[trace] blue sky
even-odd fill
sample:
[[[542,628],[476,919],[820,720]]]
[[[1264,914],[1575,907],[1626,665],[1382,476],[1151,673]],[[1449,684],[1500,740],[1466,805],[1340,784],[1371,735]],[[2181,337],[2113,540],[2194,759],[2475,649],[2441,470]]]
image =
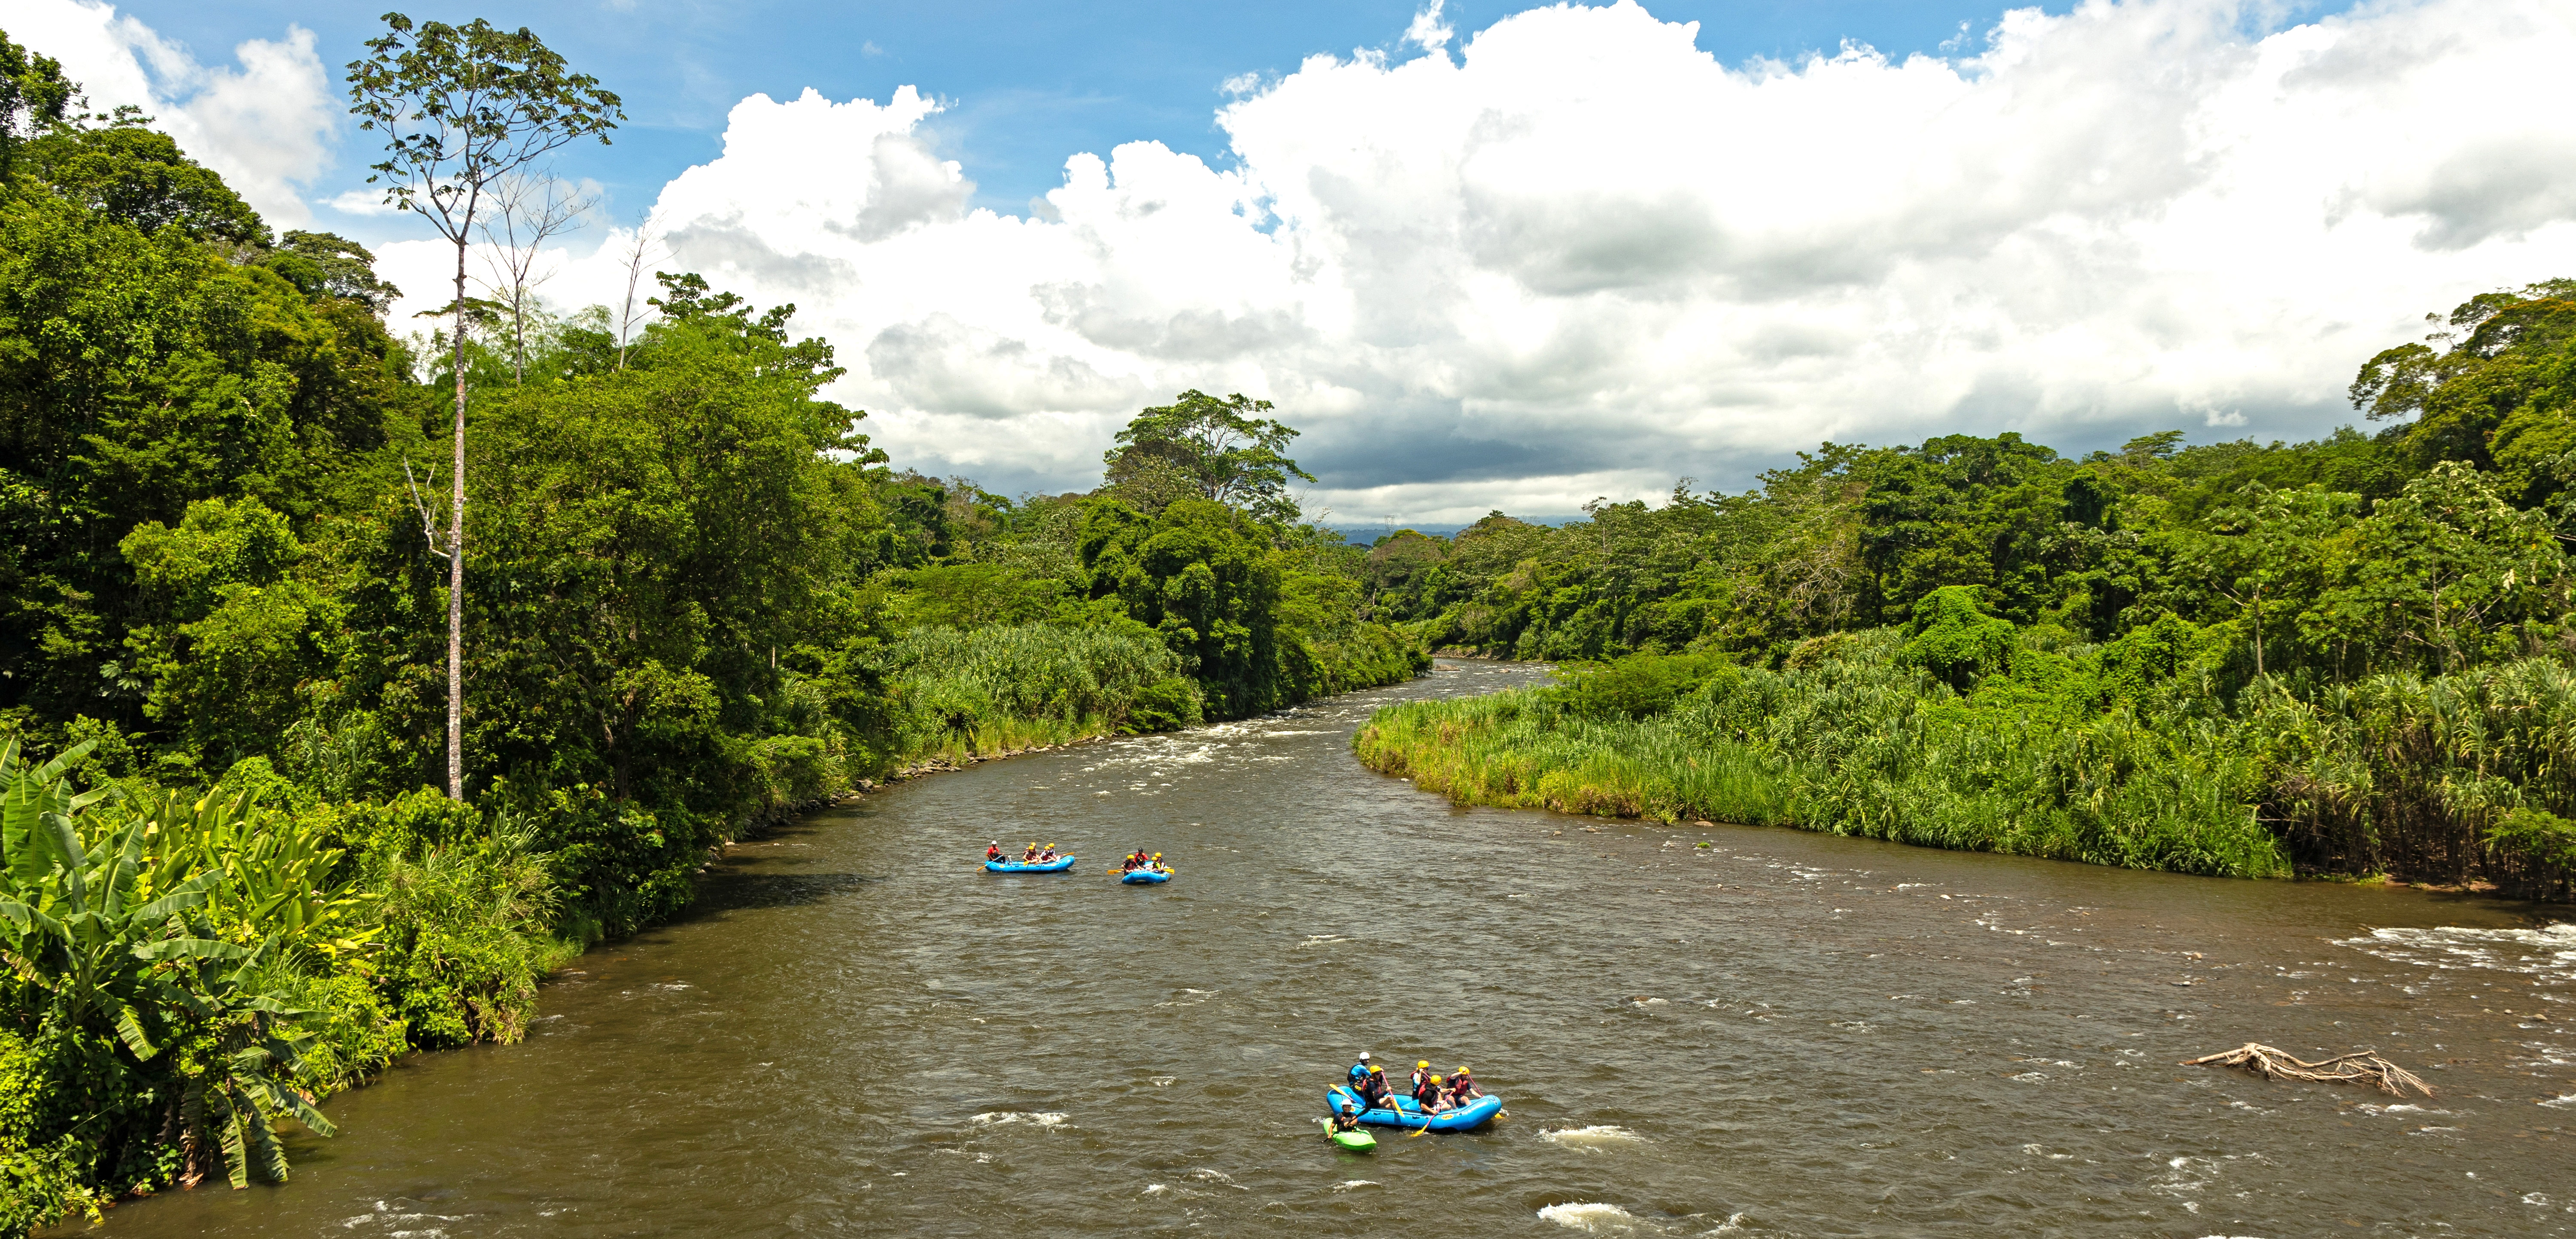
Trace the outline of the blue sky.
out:
[[[606,187],[612,216],[632,215],[682,169],[717,157],[728,110],[754,92],[788,100],[809,86],[834,99],[883,99],[907,83],[949,106],[927,126],[940,153],[963,163],[979,205],[1014,214],[1061,181],[1065,158],[1147,138],[1223,166],[1227,145],[1212,121],[1227,80],[1247,72],[1274,79],[1316,52],[1346,56],[1359,47],[1417,56],[1398,44],[1419,5],[1348,0],[1280,4],[1136,2],[1025,3],[984,0],[891,4],[578,0],[453,9],[406,8],[415,17],[525,25],[625,99],[630,119],[611,148],[568,151],[562,168]],[[1648,5],[1659,19],[1700,23],[1698,46],[1729,63],[1863,43],[1893,55],[1938,51],[1966,28],[1979,40],[2006,6],[1933,0],[1664,0]],[[223,62],[242,39],[278,37],[290,23],[315,31],[324,63],[337,70],[380,28],[377,4],[316,4],[306,0],[143,0],[118,6],[208,63]],[[317,203],[362,180],[369,152],[347,132],[329,185],[314,186]],[[1531,5],[1466,0],[1443,12],[1462,36]],[[365,237],[401,224],[348,218],[342,230]],[[2062,14],[2067,0],[2050,0],[2035,7]],[[2344,4],[2302,6],[2321,13]]]
[[[1117,426],[1186,387],[1267,397],[1297,427],[1318,510],[1433,524],[1665,493],[1678,476],[1733,490],[1820,441],[1886,443],[2009,431],[2075,454],[2169,428],[2197,441],[2315,437],[2348,422],[2354,368],[2470,295],[2576,272],[2576,125],[2553,84],[2576,59],[2576,7],[2565,0],[2050,0],[2039,10],[1933,3],[1684,0],[1537,9],[1463,0],[1426,22],[1420,1],[1253,6],[923,4],[859,7],[570,0],[483,11],[531,29],[628,100],[617,146],[568,149],[557,170],[598,183],[607,201],[541,265],[557,308],[619,304],[638,213],[657,208],[649,270],[694,270],[832,341],[848,371],[832,391],[901,462],[1014,492],[1087,487]],[[205,0],[6,0],[12,36],[64,57],[101,105],[140,104],[281,227],[316,226],[364,240],[408,297],[393,318],[437,304],[456,258],[416,221],[330,205],[363,182],[371,144],[347,123],[337,75],[378,27],[377,6]]]

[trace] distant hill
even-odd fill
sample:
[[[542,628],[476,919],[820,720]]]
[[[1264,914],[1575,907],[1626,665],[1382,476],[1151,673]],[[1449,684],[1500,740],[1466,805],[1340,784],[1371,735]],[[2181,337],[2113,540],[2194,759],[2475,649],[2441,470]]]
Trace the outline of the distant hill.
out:
[[[1336,523],[1325,527],[1343,535],[1348,542],[1363,546],[1372,546],[1381,537],[1400,529],[1409,529],[1422,534],[1447,539],[1467,527],[1469,523],[1434,523],[1398,521],[1391,524],[1385,522],[1357,523]],[[1532,524],[1556,527],[1586,519],[1582,514],[1566,515],[1517,516],[1513,518]]]

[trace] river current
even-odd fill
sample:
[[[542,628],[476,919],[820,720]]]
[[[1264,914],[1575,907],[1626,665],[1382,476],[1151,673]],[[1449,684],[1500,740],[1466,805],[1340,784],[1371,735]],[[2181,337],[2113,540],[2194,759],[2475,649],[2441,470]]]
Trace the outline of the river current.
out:
[[[328,1105],[342,1136],[298,1141],[291,1185],[170,1194],[113,1211],[107,1237],[1109,1234],[2047,1236],[2547,1235],[2576,1233],[2576,934],[2525,907],[2410,890],[2212,880],[1911,848],[1769,828],[1680,828],[1460,807],[1358,766],[1349,736],[1375,705],[1528,683],[1532,668],[1447,662],[1430,678],[1252,721],[1019,757],[895,786],[732,849],[683,921],[592,952],[551,984],[525,1044],[419,1056]],[[1470,1064],[1507,1115],[1475,1134],[1382,1135],[1375,1154],[1340,1153],[1319,1136],[1322,1092],[1364,1048],[1395,1070]],[[2252,1040],[2315,1059],[2367,1046],[2424,1076],[2430,1100],[2175,1064]],[[975,867],[989,840],[1055,842],[1083,859],[1061,877],[993,877]],[[1166,887],[1121,887],[1102,870],[1134,846],[1164,851],[1180,875]]]

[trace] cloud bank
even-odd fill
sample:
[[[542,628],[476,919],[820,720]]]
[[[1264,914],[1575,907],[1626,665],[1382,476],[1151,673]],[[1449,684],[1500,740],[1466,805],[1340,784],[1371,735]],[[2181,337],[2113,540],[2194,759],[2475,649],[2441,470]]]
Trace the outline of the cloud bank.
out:
[[[2351,417],[2341,392],[2363,358],[2421,331],[2420,316],[2477,292],[2576,272],[2576,121],[2546,85],[2576,59],[2576,10],[2558,0],[2383,0],[2310,24],[2275,29],[2261,0],[2094,0],[2063,16],[2008,12],[1979,48],[1897,60],[1858,46],[1793,62],[1719,63],[1637,4],[1532,9],[1467,36],[1427,7],[1396,51],[1313,57],[1284,78],[1228,82],[1232,167],[1212,167],[1147,140],[1068,159],[1063,183],[1024,219],[971,208],[969,173],[935,149],[932,100],[908,86],[885,101],[750,97],[733,109],[722,155],[670,182],[656,207],[677,268],[765,303],[796,302],[803,330],[831,338],[851,373],[836,390],[901,462],[1013,489],[1089,486],[1112,430],[1136,409],[1189,387],[1266,396],[1307,433],[1296,454],[1324,480],[1313,499],[1347,519],[1469,519],[1490,507],[1565,513],[1594,495],[1652,495],[1682,475],[1729,487],[1817,440],[1887,442],[2008,429],[2076,450],[2175,425],[2200,437],[2317,434]],[[249,82],[303,82],[311,38],[292,31],[284,42],[244,44],[240,70],[171,69],[159,86],[210,142]],[[183,134],[202,158],[281,195],[316,163],[294,140],[214,154]],[[566,253],[546,295],[561,305],[617,301],[613,234],[597,255]],[[431,305],[452,257],[410,242],[382,247],[389,275]],[[294,87],[264,90],[286,133],[318,133]],[[100,18],[102,37],[157,65],[148,30]]]
[[[84,87],[88,109],[105,114],[122,105],[137,106],[196,159],[216,171],[276,229],[307,227],[313,218],[298,189],[327,167],[341,109],[333,85],[319,61],[312,32],[291,25],[281,40],[249,40],[234,48],[235,66],[201,65],[185,47],[167,42],[142,23],[97,0],[14,0],[0,24],[15,42],[61,61],[66,75]]]

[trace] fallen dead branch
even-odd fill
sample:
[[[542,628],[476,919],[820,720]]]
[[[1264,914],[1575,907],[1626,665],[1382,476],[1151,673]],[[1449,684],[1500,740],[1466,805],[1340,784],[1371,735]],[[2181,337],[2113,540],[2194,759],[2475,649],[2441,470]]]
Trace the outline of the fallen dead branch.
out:
[[[2402,1096],[2410,1086],[2429,1098],[2434,1091],[2420,1078],[2371,1051],[2356,1052],[2317,1062],[2304,1061],[2276,1048],[2250,1042],[2237,1049],[2184,1061],[2183,1065],[2217,1065],[2242,1067],[2271,1079],[2316,1082],[2368,1082],[2391,1094]]]

